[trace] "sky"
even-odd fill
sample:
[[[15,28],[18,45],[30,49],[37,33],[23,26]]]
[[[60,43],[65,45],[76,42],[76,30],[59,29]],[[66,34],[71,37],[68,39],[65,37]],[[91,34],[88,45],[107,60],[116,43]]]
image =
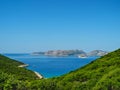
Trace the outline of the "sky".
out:
[[[60,49],[64,50],[73,49],[83,49],[81,50],[89,51],[99,49],[103,50],[110,51],[120,48],[120,0],[0,0],[0,52],[3,53],[19,53],[32,52],[39,51],[56,50]]]

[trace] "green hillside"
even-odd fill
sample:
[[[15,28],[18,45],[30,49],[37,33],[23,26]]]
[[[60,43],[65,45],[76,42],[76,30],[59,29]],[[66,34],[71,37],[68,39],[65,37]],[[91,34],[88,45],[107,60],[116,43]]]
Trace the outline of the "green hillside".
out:
[[[37,80],[36,79],[32,80],[30,80],[34,78],[33,77],[29,79],[24,80],[24,82],[21,80],[16,79],[18,80],[16,82],[21,84],[19,84],[11,85],[12,90],[15,86],[15,90],[120,90],[120,49],[117,50],[106,55],[94,61],[93,61],[89,64],[83,67],[69,73],[59,77],[47,79]],[[4,75],[2,76],[0,76],[0,78],[3,77],[5,78],[2,80],[1,78],[0,81],[1,82],[3,82],[6,78],[8,79],[7,75],[4,77]],[[17,66],[21,63],[15,62],[13,63]],[[3,87],[5,88],[6,88],[5,85],[6,85],[6,82],[4,82],[5,86],[4,84]],[[7,89],[5,90],[10,90],[10,88],[8,86]],[[12,69],[10,67],[8,71]],[[0,71],[1,69],[1,64],[0,66]],[[13,80],[17,78],[12,78]],[[6,74],[6,73],[3,72],[3,74]],[[10,72],[11,74],[14,72]],[[16,73],[12,74],[15,75],[15,74]],[[21,77],[20,73],[18,76],[20,75]],[[0,82],[1,85],[3,84],[1,83]],[[0,59],[1,61],[1,57]],[[0,75],[2,75],[1,73]]]
[[[23,81],[28,81],[37,79],[37,77],[32,71],[25,69],[27,68],[21,68],[17,66],[22,65],[23,65],[23,63],[13,60],[4,56],[0,55],[0,90],[4,87],[8,87],[12,88],[13,85],[15,89],[15,85],[16,87],[18,80],[19,82],[19,83]]]
[[[120,49],[119,49],[100,58],[81,68],[76,70],[77,71],[70,72],[70,73],[60,77],[51,79],[48,79],[40,81],[36,81],[36,84],[35,81],[31,82],[31,87],[28,89],[35,89],[37,90],[39,88],[41,90],[120,90]]]

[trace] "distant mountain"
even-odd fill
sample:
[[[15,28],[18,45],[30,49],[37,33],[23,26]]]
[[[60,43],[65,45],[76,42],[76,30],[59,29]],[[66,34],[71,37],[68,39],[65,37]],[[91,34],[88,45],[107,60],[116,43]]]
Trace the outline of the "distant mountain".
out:
[[[87,52],[87,56],[103,56],[107,54],[108,52],[100,50],[95,50],[93,51],[92,51],[88,53]]]
[[[80,54],[86,54],[84,51],[80,50],[53,50],[45,52],[45,55],[50,56],[59,56],[57,57],[62,56],[76,56]]]
[[[107,54],[108,52],[100,50],[95,50],[88,53],[83,51],[84,50],[50,50],[46,52],[34,52],[30,55],[42,55],[51,56],[60,57],[65,56],[63,57],[68,56],[75,56],[84,57],[97,56],[103,56]]]
[[[35,52],[31,53],[31,55],[44,55],[46,53],[44,52]]]

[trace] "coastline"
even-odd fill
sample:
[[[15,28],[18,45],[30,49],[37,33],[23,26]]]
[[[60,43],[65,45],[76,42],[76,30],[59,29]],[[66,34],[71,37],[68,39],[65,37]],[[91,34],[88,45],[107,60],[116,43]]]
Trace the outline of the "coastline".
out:
[[[39,79],[43,79],[43,76],[39,73],[35,71],[33,71],[35,74]],[[17,67],[23,68],[29,66],[29,64],[22,64],[24,65],[20,65]]]
[[[35,71],[34,72],[39,79],[43,79],[44,77],[39,73]]]
[[[23,67],[21,68],[29,66],[29,64],[24,64],[22,65],[17,66],[19,67]]]

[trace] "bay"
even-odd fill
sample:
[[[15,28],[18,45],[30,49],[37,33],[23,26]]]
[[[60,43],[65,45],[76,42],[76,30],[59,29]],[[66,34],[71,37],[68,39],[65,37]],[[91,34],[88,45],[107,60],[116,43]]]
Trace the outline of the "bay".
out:
[[[30,70],[39,72],[41,74],[46,78],[49,78],[59,76],[70,72],[71,71],[75,70],[89,63],[99,57],[80,58],[74,56],[64,57],[50,57],[42,55],[43,56],[35,56],[28,54],[3,54],[6,56],[10,58],[14,59],[18,61],[20,61],[26,64],[29,64],[28,68],[27,66],[26,68]]]

